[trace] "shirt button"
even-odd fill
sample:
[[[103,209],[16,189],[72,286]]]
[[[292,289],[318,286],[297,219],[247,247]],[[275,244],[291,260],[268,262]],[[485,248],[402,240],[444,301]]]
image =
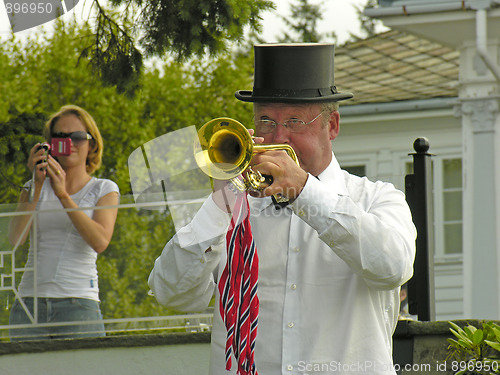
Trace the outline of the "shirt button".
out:
[[[288,371],[292,371],[293,370],[293,366],[292,365],[288,365],[287,368]]]
[[[291,284],[290,288],[293,290],[296,290],[297,286],[296,284]]]
[[[204,259],[200,259],[200,263],[203,263],[201,264],[205,263],[205,260]]]
[[[296,248],[293,249],[294,252],[297,253],[301,250],[300,249],[296,247]]]
[[[293,328],[294,327],[294,323],[292,322],[290,322],[286,325],[290,328]]]

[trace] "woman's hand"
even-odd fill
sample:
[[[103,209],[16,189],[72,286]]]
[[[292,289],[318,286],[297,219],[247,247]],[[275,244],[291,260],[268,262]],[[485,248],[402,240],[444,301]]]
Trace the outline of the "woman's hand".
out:
[[[35,179],[34,183],[42,184],[46,177],[47,159],[48,146],[40,143],[35,144],[30,151],[30,157],[29,155],[27,166],[30,171],[35,172],[34,175]]]
[[[67,196],[66,185],[66,174],[64,170],[58,162],[52,155],[48,155],[47,161],[47,167],[46,172],[50,180],[51,185],[54,192],[57,197],[61,199]]]

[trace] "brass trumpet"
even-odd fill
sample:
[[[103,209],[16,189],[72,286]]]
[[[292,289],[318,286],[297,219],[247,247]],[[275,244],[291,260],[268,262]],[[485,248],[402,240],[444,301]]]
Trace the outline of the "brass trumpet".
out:
[[[246,128],[239,122],[230,118],[216,118],[203,125],[198,132],[199,141],[195,142],[194,151],[196,163],[205,174],[213,178],[221,180],[230,180],[240,191],[253,190],[261,190],[272,183],[272,176],[264,176],[249,167],[251,159],[255,153],[270,150],[284,150],[299,165],[298,159],[292,147],[286,144],[254,144],[251,136]],[[280,195],[274,198],[279,202],[284,202],[288,200]],[[242,174],[243,179],[239,178]]]

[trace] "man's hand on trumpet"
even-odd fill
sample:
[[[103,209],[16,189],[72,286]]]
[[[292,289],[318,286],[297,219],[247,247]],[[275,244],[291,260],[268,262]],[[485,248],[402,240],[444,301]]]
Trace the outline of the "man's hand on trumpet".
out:
[[[253,157],[251,163],[251,167],[254,172],[258,172],[265,176],[272,176],[272,183],[261,190],[257,191],[250,191],[251,195],[258,198],[280,194],[291,201],[297,198],[305,185],[308,175],[284,150],[270,150],[256,153]],[[253,141],[257,144],[265,142],[263,137],[255,137]],[[253,135],[253,129],[251,134]]]

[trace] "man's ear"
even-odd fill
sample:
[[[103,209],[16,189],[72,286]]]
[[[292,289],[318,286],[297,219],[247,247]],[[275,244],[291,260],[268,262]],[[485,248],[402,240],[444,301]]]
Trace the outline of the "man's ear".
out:
[[[330,115],[328,126],[329,128],[329,140],[333,140],[338,136],[340,128],[340,116],[338,111],[333,111]]]

